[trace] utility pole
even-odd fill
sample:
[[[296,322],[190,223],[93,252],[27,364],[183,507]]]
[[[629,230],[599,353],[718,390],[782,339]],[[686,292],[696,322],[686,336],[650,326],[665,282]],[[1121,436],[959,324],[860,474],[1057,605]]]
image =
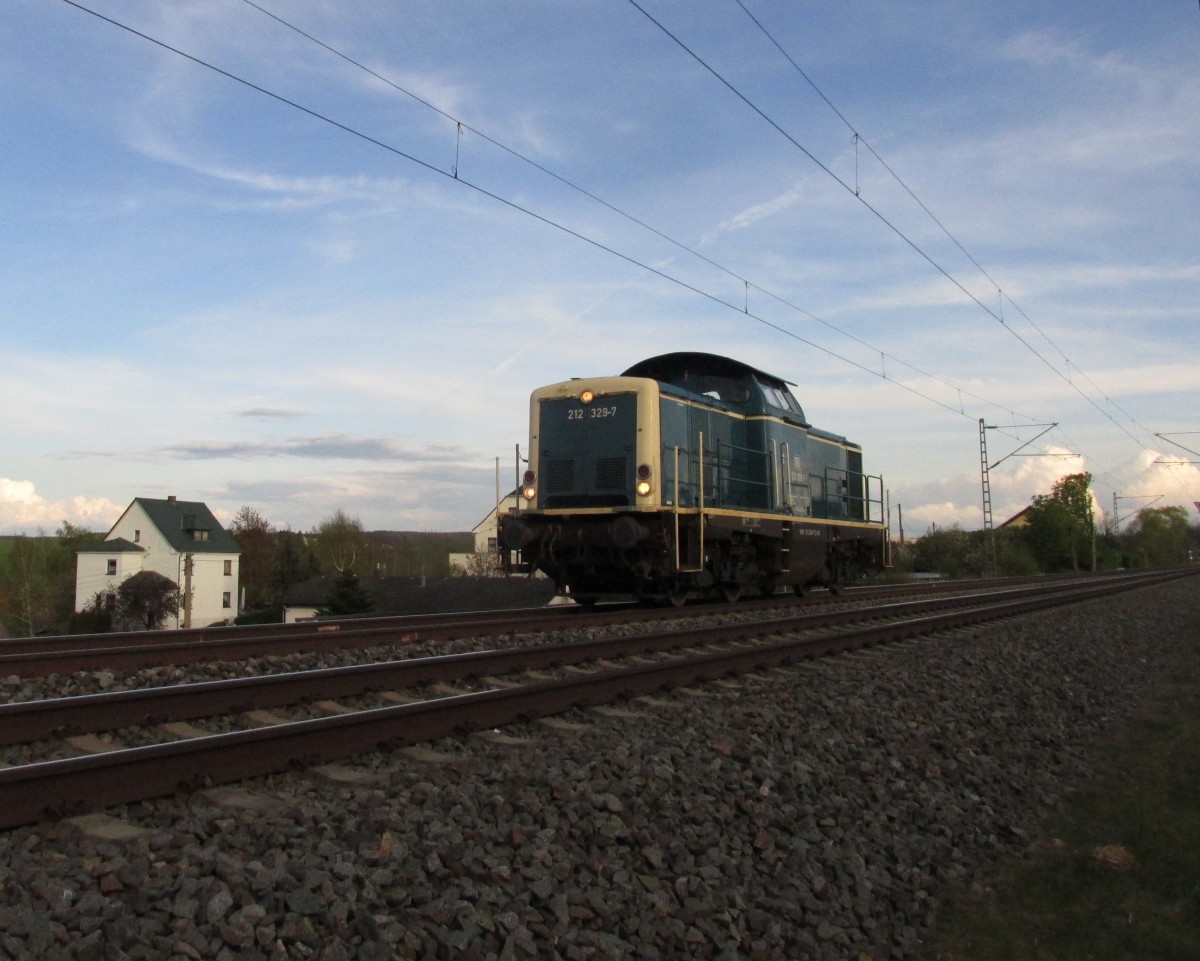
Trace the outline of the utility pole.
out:
[[[189,553],[185,555],[184,568],[184,595],[183,599],[184,607],[184,622],[183,627],[186,629],[192,627],[192,590],[191,586],[193,570],[193,559],[194,555]]]
[[[989,574],[994,577],[997,573],[996,552],[992,514],[990,483],[990,470],[1009,458],[1018,454],[1052,429],[1058,426],[1057,422],[1048,424],[1018,425],[1025,428],[1040,427],[1044,428],[1039,434],[999,460],[989,465],[987,451],[986,430],[1003,429],[993,425],[986,425],[984,418],[979,418],[979,425],[984,531],[985,574]],[[1029,456],[1044,456],[1042,455],[1025,455]]]
[[[1119,495],[1114,490],[1113,497],[1113,511],[1114,521],[1113,526],[1114,532],[1119,534],[1121,521],[1137,514],[1149,507],[1165,496],[1164,494],[1148,495]],[[1137,501],[1150,501],[1143,505],[1131,514],[1122,519],[1118,512],[1118,500]]]
[[[985,419],[979,418],[979,424],[982,494],[985,576],[995,577],[997,573],[996,550],[994,535],[988,457],[987,452]]]

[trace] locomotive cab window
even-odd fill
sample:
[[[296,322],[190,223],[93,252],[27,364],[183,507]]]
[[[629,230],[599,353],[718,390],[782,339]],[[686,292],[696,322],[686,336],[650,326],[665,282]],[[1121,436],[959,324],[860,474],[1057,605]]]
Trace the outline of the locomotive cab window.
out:
[[[803,419],[804,415],[802,409],[786,386],[777,386],[758,379],[758,383],[769,406],[773,408],[791,413]]]
[[[726,403],[743,404],[748,401],[750,393],[746,383],[741,380],[718,375],[705,374],[697,378],[697,382],[694,388],[696,392]]]

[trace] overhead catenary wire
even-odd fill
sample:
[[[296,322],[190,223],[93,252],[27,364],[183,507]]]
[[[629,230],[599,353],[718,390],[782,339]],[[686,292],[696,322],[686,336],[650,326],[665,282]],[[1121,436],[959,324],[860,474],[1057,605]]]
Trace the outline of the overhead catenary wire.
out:
[[[67,4],[267,97],[418,165],[428,171],[455,181],[491,199],[702,297],[738,313],[867,374],[883,380],[959,416],[970,417],[965,412],[908,384],[886,377],[883,373],[801,335],[749,310],[747,304],[736,304],[656,267],[467,179],[455,168],[445,169],[295,101],[88,7],[77,0],[61,0]],[[960,392],[1001,409],[1012,409],[959,388]],[[732,276],[737,275],[701,254],[683,248]],[[749,285],[794,309],[798,309],[782,298],[746,281]],[[456,123],[461,122],[424,100],[408,94]],[[647,229],[679,246],[684,246],[652,227],[636,220]],[[914,365],[893,357],[897,363],[930,377]],[[853,336],[806,312],[808,316],[848,336]],[[591,197],[607,207],[628,216],[610,204],[589,193]],[[565,183],[570,182],[535,163],[538,168]],[[481,134],[507,152],[520,156],[513,150]],[[313,38],[316,43],[334,52],[327,44]],[[258,4],[245,0],[250,6],[263,10]],[[285,22],[273,14],[267,13],[274,19]],[[358,63],[338,53],[350,62]],[[463,123],[465,129],[475,130]]]
[[[1004,292],[999,283],[875,149],[871,144],[749,9],[743,0],[734,0],[750,20],[851,132],[857,147],[861,143],[880,164],[889,175],[996,290],[999,302],[998,320],[1003,324],[1003,303],[1005,299],[1062,359],[1067,366],[1066,381],[1073,386],[1070,375],[1072,363],[1067,355],[1049,336],[1013,299]],[[1105,402],[1125,416],[1133,424],[1147,434],[1153,433],[1107,395],[1085,372],[1075,365],[1075,370]],[[1128,436],[1145,449],[1137,438],[1125,431]],[[860,191],[856,187],[855,195],[861,199]],[[1121,427],[1110,417],[1115,426]]]
[[[685,243],[675,238],[541,163],[441,108],[432,102],[299,27],[253,0],[241,0],[247,5],[369,75],[433,111],[454,124],[459,132],[465,130],[595,202],[612,212],[714,268],[739,282],[747,293],[742,312],[749,315],[748,292],[752,289],[809,319],[865,347],[885,360],[890,360],[918,374],[987,405],[1005,409],[1003,405],[955,385],[901,358],[895,356],[793,303],[789,299],[754,282]],[[1037,417],[1021,414],[1022,418],[1032,421]],[[869,373],[875,373],[860,365],[854,364]],[[884,370],[883,379],[890,380]]]
[[[861,204],[944,277],[995,320],[1042,363],[1143,451],[1149,453],[1153,451],[1075,383],[1069,375],[1070,362],[1065,353],[1022,311],[1018,310],[1030,325],[1068,363],[1068,372],[1064,373],[1004,319],[1001,314],[986,304],[863,196],[856,185],[852,186],[839,176],[732,83],[635,0],[627,0],[632,6],[705,70]],[[945,227],[869,145],[863,140],[868,149],[963,253],[996,288],[1002,299],[1004,293],[982,266]],[[805,79],[855,135],[856,144],[862,136],[801,69],[801,74]],[[750,13],[741,0],[734,0],[798,71],[798,65]],[[1148,435],[1153,433],[1122,410],[1123,414]],[[1110,403],[1110,399],[1088,379],[1088,383]]]
[[[448,171],[436,164],[425,160],[395,146],[265,88],[246,79],[168,44],[112,18],[99,13],[74,0],[63,0],[69,5],[98,18],[198,65],[213,71],[250,89],[310,116],[417,165],[428,171],[453,179],[486,197],[548,225],[629,263],[720,305],[739,313],[863,372],[882,379],[948,411],[966,417],[970,416],[962,409],[961,400],[957,408],[938,399],[912,386],[888,377],[885,365],[882,371],[877,371],[869,367],[785,328],[750,310],[748,296],[742,304],[733,303],[633,256],[588,236],[581,232],[540,213],[525,205],[518,203],[463,177],[457,163]],[[454,122],[459,130],[466,129],[498,147],[531,164],[548,175],[583,193],[604,206],[629,219],[658,236],[678,246],[716,268],[742,281],[747,292],[751,287],[822,324],[866,346],[870,346],[864,341],[792,304],[785,299],[743,278],[702,254],[672,239],[662,232],[612,205],[541,165],[527,158],[496,140],[480,132],[395,84],[337,51],[303,31],[297,31],[309,39],[393,86]],[[881,357],[887,357],[919,374],[958,391],[960,398],[965,394],[981,402],[1003,409],[1011,409],[1006,405],[998,404],[971,392],[954,386],[909,363],[880,351]],[[257,4],[244,0],[251,6],[292,29],[296,29]],[[974,300],[981,303],[946,272],[939,267],[942,272]],[[837,179],[835,175],[813,157],[815,162]],[[996,316],[986,305],[980,304],[989,313]],[[1035,418],[1019,415],[1031,421]],[[921,252],[932,264],[932,259]],[[904,238],[909,244],[914,246],[908,238]],[[887,224],[887,219],[877,214]],[[800,147],[809,157],[813,156]],[[1018,339],[1025,340],[1013,332]]]
[[[953,414],[969,418],[973,416],[910,385],[887,377],[885,372],[878,371],[800,335],[749,310],[748,303],[737,305],[597,240],[483,187],[463,177],[456,165],[448,171],[434,164],[279,94],[112,18],[91,9],[76,0],[62,0],[67,4],[179,56],[292,108],[416,164],[431,172],[453,180],[491,199],[563,232],[717,304],[736,311],[744,316],[867,374],[886,381]],[[456,123],[462,123],[441,110],[364,67],[371,73]],[[1018,416],[1010,407],[986,400],[968,391],[958,388],[960,395],[965,394]],[[640,225],[686,250],[691,249],[631,217]],[[802,310],[806,315],[864,344],[865,342]],[[700,258],[732,276],[739,276],[701,254],[696,253]],[[787,301],[755,285],[757,289],[790,307],[798,309]],[[624,216],[628,215],[584,190],[587,195]],[[898,358],[892,358],[899,363],[926,376],[932,376]],[[557,179],[574,186],[558,175],[531,161],[535,166]],[[280,18],[267,12],[260,5],[244,0],[251,6],[284,23]],[[520,157],[520,155],[489,137],[484,138],[508,152]],[[321,41],[311,38],[316,43],[332,52],[337,52]],[[1019,415],[1024,419],[1034,421],[1033,416]],[[339,53],[345,59],[358,65],[356,61]],[[308,37],[303,31],[297,31]]]

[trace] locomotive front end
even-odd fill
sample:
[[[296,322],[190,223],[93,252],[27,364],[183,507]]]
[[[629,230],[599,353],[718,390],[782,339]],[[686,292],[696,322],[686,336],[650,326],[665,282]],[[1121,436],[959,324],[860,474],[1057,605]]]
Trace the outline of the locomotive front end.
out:
[[[661,449],[658,438],[659,384],[647,378],[609,377],[569,381],[538,389],[531,395],[529,463],[521,482],[518,509],[501,518],[500,542],[510,570],[540,571],[554,580],[561,592],[570,589],[573,594],[639,593],[637,566],[628,553],[643,546],[653,529],[639,519],[639,514],[656,511],[661,502]]]

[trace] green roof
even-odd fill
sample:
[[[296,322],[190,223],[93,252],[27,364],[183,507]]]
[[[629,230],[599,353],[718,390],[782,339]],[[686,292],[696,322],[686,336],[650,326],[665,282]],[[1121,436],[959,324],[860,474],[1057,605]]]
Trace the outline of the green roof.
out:
[[[91,543],[77,549],[75,553],[103,553],[107,554],[133,552],[144,552],[145,548],[124,538],[115,538],[110,540]]]
[[[219,523],[204,503],[165,499],[135,498],[135,503],[139,504],[173,549],[180,553],[240,553],[240,549],[234,539]]]

